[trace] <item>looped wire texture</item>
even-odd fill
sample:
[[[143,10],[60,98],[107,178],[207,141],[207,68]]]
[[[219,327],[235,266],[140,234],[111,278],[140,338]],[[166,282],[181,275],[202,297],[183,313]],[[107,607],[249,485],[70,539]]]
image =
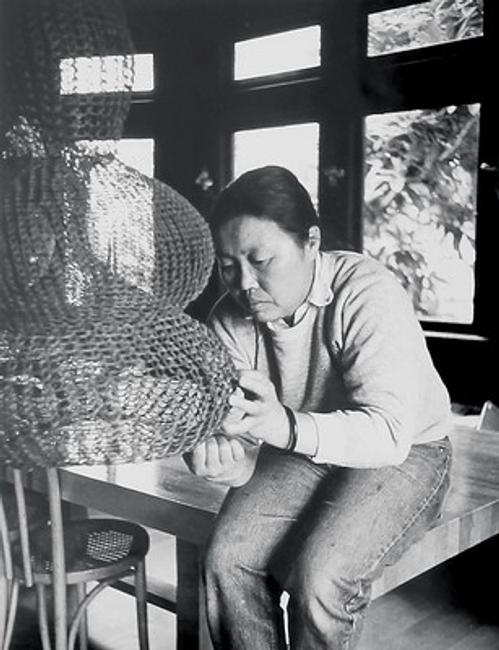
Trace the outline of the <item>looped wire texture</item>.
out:
[[[228,409],[228,397],[235,387],[235,370],[227,352],[209,330],[182,311],[205,288],[215,259],[208,224],[186,199],[161,181],[146,176],[120,162],[112,151],[94,141],[119,137],[128,105],[132,76],[130,64],[131,45],[117,1],[111,0],[18,0],[21,10],[13,24],[22,26],[16,112],[5,133],[0,178],[3,189],[0,216],[0,459],[14,466],[51,466],[142,461],[187,451],[216,431]],[[79,92],[79,56],[91,61],[97,56],[102,64],[101,89]],[[112,81],[106,77],[104,59],[111,56],[124,60],[115,66]]]

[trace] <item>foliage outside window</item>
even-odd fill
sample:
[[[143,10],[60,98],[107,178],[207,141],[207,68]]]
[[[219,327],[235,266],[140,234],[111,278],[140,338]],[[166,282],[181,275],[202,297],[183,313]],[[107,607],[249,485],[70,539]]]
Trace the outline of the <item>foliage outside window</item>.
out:
[[[424,319],[469,324],[473,319],[477,163],[480,106],[475,105],[449,106],[435,110],[418,110],[369,116],[366,120],[365,139],[365,169],[363,239],[365,252],[382,262],[395,273],[411,296],[418,315]]]
[[[407,50],[435,44],[475,37],[483,35],[483,0],[430,0],[430,1],[375,13],[369,15],[368,32],[368,56],[375,56],[397,51]]]

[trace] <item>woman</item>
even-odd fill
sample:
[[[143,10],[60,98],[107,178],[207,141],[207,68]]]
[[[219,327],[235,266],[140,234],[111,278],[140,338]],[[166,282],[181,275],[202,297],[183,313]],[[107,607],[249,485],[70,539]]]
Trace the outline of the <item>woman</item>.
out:
[[[232,410],[225,422],[223,431],[195,449],[186,460],[195,474],[233,486],[221,510],[206,556],[205,571],[208,620],[215,649],[266,650],[285,647],[280,597],[284,589],[288,592],[289,637],[292,650],[350,649],[356,646],[374,579],[426,530],[438,513],[448,487],[451,452],[447,434],[450,411],[448,393],[433,366],[422,333],[407,296],[394,277],[379,264],[353,252],[320,252],[320,225],[308,193],[288,170],[273,165],[245,173],[222,191],[212,214],[212,227],[220,273],[228,291],[215,306],[209,321],[240,369],[240,388],[231,398]]]

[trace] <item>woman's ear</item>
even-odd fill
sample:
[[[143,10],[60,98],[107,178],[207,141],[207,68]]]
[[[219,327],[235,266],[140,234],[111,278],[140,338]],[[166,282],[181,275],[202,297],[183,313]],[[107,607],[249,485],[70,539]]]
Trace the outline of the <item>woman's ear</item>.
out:
[[[314,225],[309,228],[309,236],[308,243],[311,250],[315,253],[320,249],[321,239],[321,233],[320,228],[316,225]]]

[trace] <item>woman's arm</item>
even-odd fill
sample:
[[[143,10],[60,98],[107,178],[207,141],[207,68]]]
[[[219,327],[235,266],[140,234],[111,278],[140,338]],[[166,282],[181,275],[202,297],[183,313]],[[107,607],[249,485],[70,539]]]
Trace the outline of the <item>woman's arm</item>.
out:
[[[345,388],[344,405],[330,412],[295,412],[298,435],[295,451],[314,457],[315,461],[353,467],[374,467],[401,463],[405,459],[416,436],[425,429],[434,426],[444,428],[449,412],[448,394],[432,364],[422,332],[407,295],[398,282],[383,270],[376,272],[369,264],[368,272],[335,292],[334,318],[327,325],[326,334],[338,349],[336,362]],[[290,428],[285,413],[268,378],[255,371],[242,371],[240,381],[246,396],[232,396],[231,403],[244,411],[247,416],[226,430],[232,435],[248,433],[280,448],[286,448],[290,438]]]
[[[337,360],[344,384],[346,397],[345,404],[333,413],[312,413],[318,433],[319,445],[316,461],[355,467],[373,467],[402,463],[405,459],[415,438],[423,431],[432,427],[443,430],[449,413],[449,400],[447,392],[432,363],[423,333],[407,293],[390,273],[368,263],[336,291],[333,319],[327,324],[329,341],[336,341],[338,350]]]
[[[242,485],[250,479],[254,471],[258,455],[259,447],[255,439],[244,434],[240,436],[224,435],[224,426],[239,422],[243,414],[236,407],[232,407],[222,424],[222,430],[197,447],[191,452],[184,455],[184,459],[191,472],[208,480],[235,487]],[[208,324],[222,342],[227,349],[236,367],[240,369],[246,369],[251,367],[251,349],[243,342],[239,341],[234,331],[215,315],[216,306],[208,318]],[[250,337],[247,342],[250,346],[253,342]],[[236,396],[240,391],[236,390]]]

